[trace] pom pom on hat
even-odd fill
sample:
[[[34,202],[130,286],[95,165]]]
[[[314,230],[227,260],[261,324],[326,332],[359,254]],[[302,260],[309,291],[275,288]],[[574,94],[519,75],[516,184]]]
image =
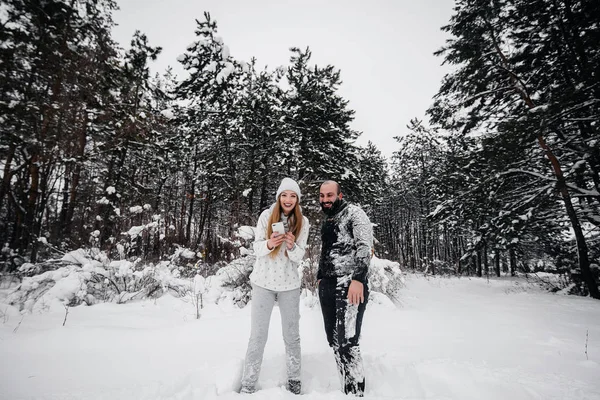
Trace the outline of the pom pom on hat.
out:
[[[276,200],[278,199],[280,194],[284,191],[286,190],[290,190],[294,192],[298,195],[299,199],[302,197],[300,188],[298,184],[295,180],[285,177],[281,182],[276,194]]]

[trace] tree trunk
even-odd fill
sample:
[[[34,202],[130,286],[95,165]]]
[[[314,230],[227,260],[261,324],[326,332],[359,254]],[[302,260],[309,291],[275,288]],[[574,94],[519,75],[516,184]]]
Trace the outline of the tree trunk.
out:
[[[538,139],[539,144],[545,152],[553,167],[557,181],[557,188],[560,192],[574,233],[576,238],[580,271],[591,296],[596,299],[600,299],[600,292],[594,278],[590,267],[588,247],[578,217],[574,208],[570,194],[558,160],[545,142],[544,138],[540,135]]]
[[[190,246],[191,234],[191,229],[193,217],[195,201],[196,194],[195,190],[196,186],[196,179],[198,166],[197,153],[197,148],[198,147],[194,146],[193,161],[193,166],[191,180],[191,184],[190,191],[188,195],[190,202],[188,213],[188,221],[187,219],[185,234],[186,246]]]
[[[39,187],[40,177],[39,164],[40,158],[38,154],[34,154],[31,158],[29,163],[30,183],[30,188],[28,192],[28,200],[27,198],[25,217],[23,223],[23,228],[20,240],[20,247],[22,254],[26,252],[29,246],[32,242],[33,228],[37,207],[37,201],[39,193]],[[31,262],[35,262],[32,259]]]
[[[265,170],[262,181],[259,206],[260,210],[262,210],[267,207],[268,203],[267,197],[268,197],[267,189],[268,181],[268,174]],[[268,162],[266,156],[262,158],[262,164],[266,166]]]
[[[186,195],[187,192],[184,187],[184,192],[181,201],[181,206],[178,226],[177,227],[177,235],[178,239],[177,240],[179,244],[183,243],[185,239],[185,230],[184,226],[185,226],[186,202],[187,202]]]
[[[72,224],[73,219],[80,179],[81,179],[82,165],[84,161],[85,149],[87,141],[86,138],[86,128],[88,120],[87,113],[84,113],[85,116],[83,125],[79,132],[78,136],[77,149],[75,154],[76,158],[71,177],[71,182],[69,194],[69,202],[66,210],[66,214],[64,220],[63,233]]]
[[[495,249],[494,261],[495,265],[495,272],[497,277],[499,277],[501,276],[500,263],[500,251],[499,249]]]
[[[70,185],[71,184],[70,180],[72,173],[71,171],[72,167],[72,163],[67,163],[64,168],[65,168],[64,174],[63,185],[61,192],[62,194],[62,198],[58,220],[58,229],[53,229],[53,236],[56,239],[60,239],[62,235],[66,233],[68,229],[67,218],[69,201]]]
[[[3,179],[0,185],[0,210],[2,210],[3,205],[5,196],[7,195],[10,189],[10,183],[12,175],[11,168],[12,163],[16,149],[16,145],[12,142],[9,147],[7,157],[5,162],[3,175]]]
[[[516,274],[516,256],[515,251],[513,247],[512,247],[510,248],[509,249],[510,269],[510,275],[514,277]]]
[[[482,254],[483,259],[484,271],[486,277],[489,277],[489,268],[488,255],[488,251],[487,242],[484,242],[483,249],[483,256]]]
[[[248,211],[250,220],[254,214],[254,203],[253,201],[255,192],[254,191],[255,174],[256,166],[256,161],[254,158],[255,150],[253,147],[251,150],[250,156],[251,163],[249,173],[249,179],[248,179],[250,191],[247,197],[247,203]],[[247,222],[250,223],[250,221]]]
[[[596,299],[600,299],[600,293],[594,278],[590,267],[589,256],[588,257],[589,252],[583,232],[566,187],[564,180],[563,179],[561,186],[561,193],[563,193],[563,198],[571,224],[573,230],[576,238],[580,271],[588,289],[591,297]]]

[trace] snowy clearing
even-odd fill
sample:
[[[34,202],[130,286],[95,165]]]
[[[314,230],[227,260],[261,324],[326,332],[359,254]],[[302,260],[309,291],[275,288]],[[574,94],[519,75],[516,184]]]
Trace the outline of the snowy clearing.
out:
[[[409,274],[400,297],[401,307],[396,307],[380,294],[375,294],[367,309],[363,326],[362,347],[366,372],[366,399],[512,400],[529,399],[600,400],[600,303],[593,299],[545,293],[519,279],[428,278]],[[166,294],[159,299],[119,305],[111,303],[70,308],[64,328],[65,312],[54,309],[45,313],[21,314],[6,304],[0,304],[0,359],[0,398],[5,399],[290,399],[297,398],[285,390],[284,350],[278,308],[274,310],[258,390],[253,396],[236,394],[250,326],[250,306],[240,309],[231,303],[207,304],[196,321],[194,305]],[[333,357],[326,343],[319,307],[314,297],[304,291],[301,308],[301,332],[303,360],[303,399],[347,399],[340,391]]]

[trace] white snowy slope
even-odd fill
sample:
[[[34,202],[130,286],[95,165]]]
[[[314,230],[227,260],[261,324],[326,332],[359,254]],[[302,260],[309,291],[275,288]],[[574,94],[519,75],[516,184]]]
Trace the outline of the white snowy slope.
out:
[[[372,298],[364,318],[362,346],[366,372],[366,399],[425,399],[488,400],[563,399],[583,400],[600,399],[600,301],[545,293],[518,279],[427,278],[408,274],[398,308],[380,295]],[[64,327],[65,311],[54,308],[47,312],[20,313],[6,304],[0,304],[0,398],[11,399],[292,399],[297,398],[285,390],[284,346],[281,336],[279,311],[275,307],[257,394],[249,395],[236,394],[249,332],[250,306],[240,309],[231,303],[207,304],[199,320],[195,319],[193,305],[167,295],[159,299],[125,304],[103,304],[70,308]],[[301,309],[301,332],[303,359],[303,399],[347,399],[340,391],[332,354],[326,344],[319,307],[314,297],[304,292]],[[1,303],[9,290],[3,289]]]

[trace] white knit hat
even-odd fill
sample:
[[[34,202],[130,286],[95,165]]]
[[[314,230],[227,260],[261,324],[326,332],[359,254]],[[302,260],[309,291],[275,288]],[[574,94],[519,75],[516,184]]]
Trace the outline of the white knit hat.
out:
[[[279,196],[282,192],[286,190],[290,190],[296,193],[300,199],[302,195],[301,192],[300,188],[298,184],[295,180],[285,177],[281,182],[276,194],[276,201],[279,197]]]

